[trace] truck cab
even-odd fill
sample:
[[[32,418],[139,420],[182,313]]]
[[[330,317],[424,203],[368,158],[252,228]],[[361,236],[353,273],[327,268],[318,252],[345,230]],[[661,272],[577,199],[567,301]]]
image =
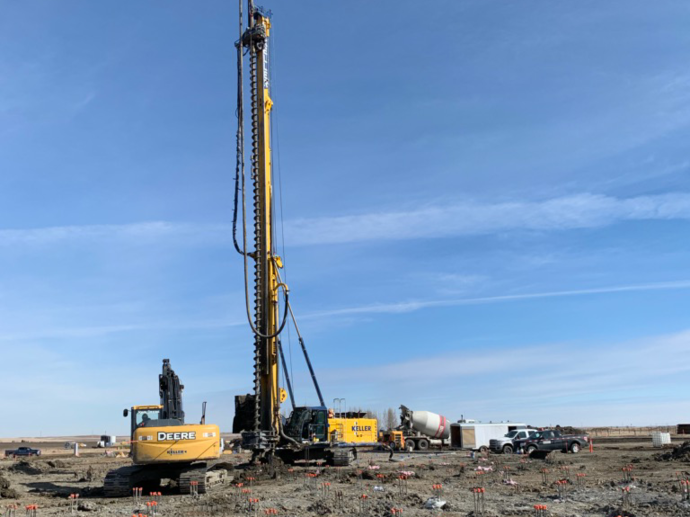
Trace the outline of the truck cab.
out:
[[[503,438],[490,440],[490,448],[493,452],[509,454],[517,450],[516,443],[520,441],[525,440],[534,435],[537,431],[536,429],[526,428],[521,429],[516,429],[505,434]]]
[[[589,440],[588,436],[584,435],[564,435],[557,429],[555,430],[545,430],[537,432],[525,440],[521,440],[519,443],[526,453],[531,455],[537,451],[558,451],[578,453],[581,449]]]

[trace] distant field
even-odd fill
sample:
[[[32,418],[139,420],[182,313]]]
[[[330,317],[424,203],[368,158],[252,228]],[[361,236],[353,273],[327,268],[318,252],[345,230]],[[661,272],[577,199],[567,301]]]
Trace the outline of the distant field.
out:
[[[674,426],[658,426],[636,427],[629,427],[625,426],[617,427],[587,427],[583,428],[587,433],[593,437],[640,437],[642,438],[650,436],[652,432],[660,432],[669,433],[672,435],[676,435],[677,426],[673,425]]]
[[[74,436],[41,437],[22,437],[0,438],[0,444],[15,443],[59,443],[61,444],[65,442],[95,442],[100,439],[100,435],[78,435]],[[117,436],[118,441],[130,439],[128,436]]]

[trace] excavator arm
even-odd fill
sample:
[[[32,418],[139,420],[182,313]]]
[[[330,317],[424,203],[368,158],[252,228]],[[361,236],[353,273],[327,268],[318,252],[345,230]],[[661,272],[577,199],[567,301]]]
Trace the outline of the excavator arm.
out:
[[[159,383],[160,405],[162,406],[160,419],[179,420],[183,425],[185,416],[183,409],[182,394],[184,387],[180,382],[179,377],[175,373],[171,367],[169,359],[163,359],[162,373],[159,376]]]

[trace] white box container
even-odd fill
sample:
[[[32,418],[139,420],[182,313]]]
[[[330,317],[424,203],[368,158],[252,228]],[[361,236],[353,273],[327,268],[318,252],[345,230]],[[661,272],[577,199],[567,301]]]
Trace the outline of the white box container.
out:
[[[494,423],[459,422],[451,424],[451,448],[457,448],[475,450],[485,450],[489,448],[490,440],[503,438],[510,431],[516,429],[526,428],[527,424],[514,422]]]
[[[671,440],[670,433],[654,432],[653,431],[652,436],[653,447],[661,447],[665,445],[671,444]]]

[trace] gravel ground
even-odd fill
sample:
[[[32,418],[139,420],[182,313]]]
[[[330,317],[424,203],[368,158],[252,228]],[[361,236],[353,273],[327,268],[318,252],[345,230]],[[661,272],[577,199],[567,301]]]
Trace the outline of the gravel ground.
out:
[[[535,505],[546,505],[543,515],[576,517],[605,516],[690,516],[690,500],[683,500],[681,478],[690,477],[690,462],[687,457],[656,459],[662,450],[652,448],[648,441],[628,442],[598,446],[593,454],[586,451],[576,454],[553,453],[547,460],[533,460],[520,455],[493,455],[472,457],[464,451],[428,454],[402,454],[389,462],[388,454],[373,452],[361,453],[356,466],[341,469],[309,467],[284,468],[278,479],[270,479],[262,468],[245,468],[246,454],[226,456],[236,467],[231,473],[234,481],[215,486],[198,498],[176,495],[163,486],[157,514],[162,516],[259,515],[305,516],[334,515],[361,515],[382,516],[397,515],[402,508],[402,516],[536,516]],[[69,494],[79,494],[77,515],[128,516],[140,513],[152,513],[145,504],[149,497],[138,507],[131,498],[111,499],[102,497],[100,488],[107,470],[129,464],[128,459],[106,457],[98,453],[77,458],[64,455],[23,460],[0,460],[0,485],[10,497],[0,497],[0,510],[17,505],[17,516],[25,514],[26,505],[38,505],[38,516],[71,514]],[[424,509],[426,503],[435,498],[445,502],[442,508]],[[483,513],[475,513],[474,497],[483,497]],[[475,488],[485,489],[475,495]],[[249,499],[259,499],[252,506]]]

